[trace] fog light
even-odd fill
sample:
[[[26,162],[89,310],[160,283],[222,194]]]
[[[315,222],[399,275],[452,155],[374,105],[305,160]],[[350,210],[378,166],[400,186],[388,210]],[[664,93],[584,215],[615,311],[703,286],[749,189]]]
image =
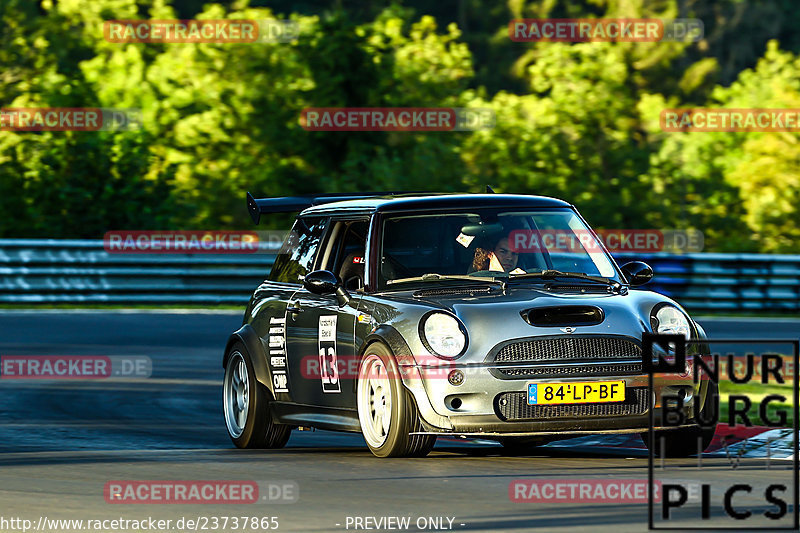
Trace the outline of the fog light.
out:
[[[449,373],[448,377],[448,381],[451,385],[456,386],[461,385],[464,381],[464,374],[459,370],[454,370]]]

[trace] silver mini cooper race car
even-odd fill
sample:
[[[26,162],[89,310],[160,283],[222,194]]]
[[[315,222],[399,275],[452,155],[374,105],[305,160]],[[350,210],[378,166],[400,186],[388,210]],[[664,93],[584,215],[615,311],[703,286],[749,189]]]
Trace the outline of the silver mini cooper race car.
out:
[[[360,432],[375,456],[425,456],[439,436],[479,437],[498,441],[511,451],[526,450],[554,439],[590,433],[647,432],[652,408],[659,435],[656,453],[686,456],[709,444],[714,428],[701,428],[694,417],[706,410],[714,391],[707,380],[696,386],[690,373],[656,375],[651,393],[643,363],[643,333],[668,333],[703,339],[704,332],[677,303],[658,293],[634,288],[652,279],[653,271],[643,262],[631,262],[620,268],[574,206],[555,198],[500,194],[379,194],[255,199],[248,193],[248,207],[255,222],[265,213],[301,211],[271,268],[269,278],[256,288],[246,310],[242,327],[230,336],[224,355],[224,416],[231,439],[239,448],[280,448],[296,427]],[[665,394],[682,397],[687,424],[677,428],[662,427],[656,411]],[[689,353],[701,347],[689,343]]]

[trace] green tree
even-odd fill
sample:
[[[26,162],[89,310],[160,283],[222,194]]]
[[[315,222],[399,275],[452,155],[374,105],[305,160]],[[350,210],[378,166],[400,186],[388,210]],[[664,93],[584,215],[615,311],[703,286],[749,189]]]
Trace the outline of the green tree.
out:
[[[533,94],[521,96],[500,93],[487,104],[496,110],[498,118],[497,130],[474,133],[463,150],[470,169],[470,181],[475,186],[485,180],[508,192],[525,192],[563,197],[581,206],[593,224],[603,227],[626,227],[641,224],[648,205],[648,187],[638,179],[647,168],[648,147],[642,135],[636,110],[637,94],[630,82],[631,70],[626,61],[624,49],[611,43],[593,43],[575,44],[550,43],[549,47],[541,47],[538,59],[528,67],[528,78]]]

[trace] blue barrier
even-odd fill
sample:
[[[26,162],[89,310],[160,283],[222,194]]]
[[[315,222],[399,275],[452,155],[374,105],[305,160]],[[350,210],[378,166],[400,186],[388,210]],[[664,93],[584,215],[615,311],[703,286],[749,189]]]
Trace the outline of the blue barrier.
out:
[[[244,304],[255,287],[266,278],[275,258],[276,248],[274,242],[251,254],[127,254],[107,252],[99,240],[0,239],[0,303],[15,304],[64,303],[165,304]],[[735,311],[800,312],[800,256],[790,255],[696,253],[680,255],[664,253],[642,254],[620,253],[613,255],[620,264],[633,260],[643,260],[654,268],[655,278],[646,287],[673,298],[692,311]]]
[[[800,312],[800,256],[794,255],[695,253],[680,255],[662,253],[644,254],[621,253],[613,255],[620,264],[633,260],[645,261],[655,270],[655,278],[646,287],[666,295],[678,301],[690,310],[713,311],[735,311]]]
[[[266,246],[254,253],[242,254],[171,253],[167,254],[131,254],[106,252],[101,240],[58,240],[0,239],[0,303],[93,303],[138,304],[156,303],[173,304],[196,304],[245,303],[255,287],[266,278],[275,258],[275,247]]]

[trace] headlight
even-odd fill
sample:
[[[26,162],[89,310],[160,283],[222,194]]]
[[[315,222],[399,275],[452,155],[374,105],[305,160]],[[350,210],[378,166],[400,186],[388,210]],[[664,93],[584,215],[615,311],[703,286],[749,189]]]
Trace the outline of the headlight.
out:
[[[451,315],[440,312],[434,312],[429,314],[423,320],[421,324],[420,331],[423,342],[429,350],[438,356],[446,358],[456,358],[462,354],[467,344],[467,339],[461,325],[457,319]]]
[[[654,332],[660,334],[683,334],[687,339],[691,337],[692,331],[690,324],[686,316],[679,310],[675,307],[670,305],[664,305],[659,308],[651,319]]]

